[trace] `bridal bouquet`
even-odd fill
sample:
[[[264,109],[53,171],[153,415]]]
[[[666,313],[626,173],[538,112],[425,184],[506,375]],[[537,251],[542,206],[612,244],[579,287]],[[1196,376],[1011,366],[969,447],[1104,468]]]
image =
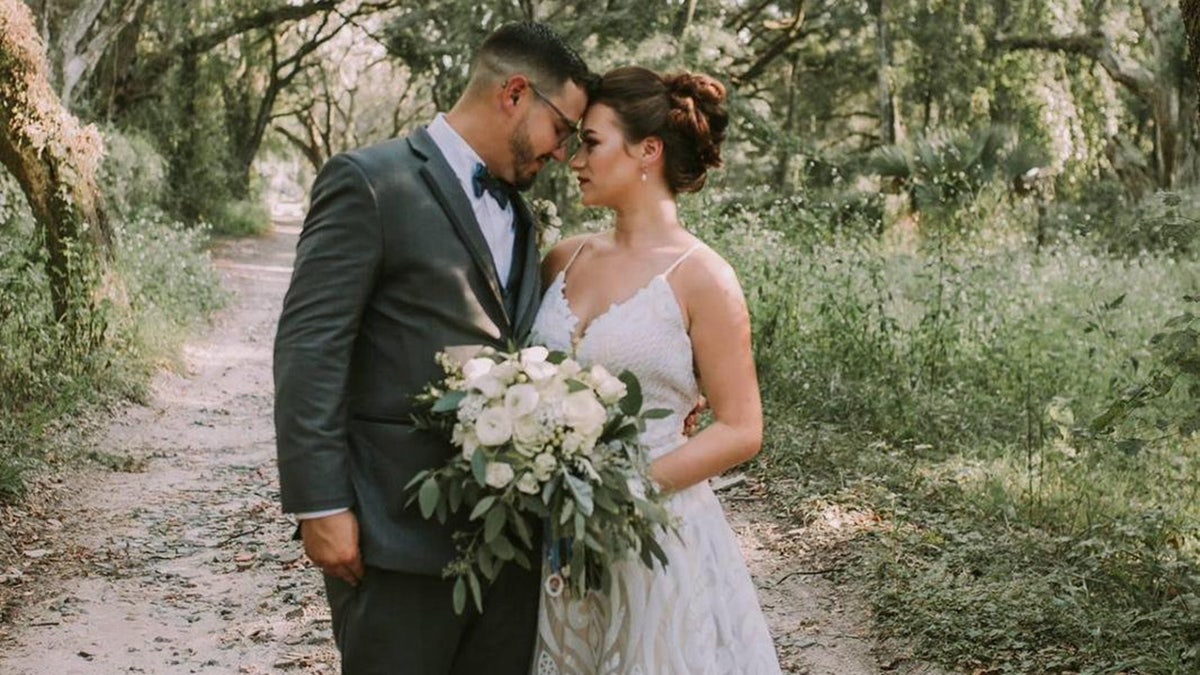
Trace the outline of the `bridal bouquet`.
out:
[[[599,365],[586,369],[563,353],[535,346],[511,354],[484,347],[468,359],[445,352],[437,354],[446,377],[418,395],[419,411],[414,417],[419,426],[446,434],[459,452],[443,467],[420,472],[406,487],[424,516],[445,522],[450,514],[469,509],[469,529],[457,534],[460,555],[444,573],[457,578],[452,592],[455,611],[462,614],[469,591],[477,608],[482,609],[481,576],[490,582],[509,561],[529,569],[545,555],[550,568],[545,587],[551,596],[567,591],[581,598],[588,590],[609,590],[613,563],[634,555],[650,568],[667,560],[654,536],[673,527],[657,486],[647,477],[648,460],[637,439],[647,420],[665,416],[669,410],[642,410],[642,397],[637,378],[627,371],[615,377]]]

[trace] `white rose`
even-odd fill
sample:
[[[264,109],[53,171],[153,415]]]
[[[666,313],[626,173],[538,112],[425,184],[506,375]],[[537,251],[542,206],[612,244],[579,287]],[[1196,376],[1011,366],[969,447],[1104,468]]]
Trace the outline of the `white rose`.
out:
[[[503,462],[488,462],[486,469],[486,474],[485,481],[487,485],[497,489],[501,489],[507,486],[514,478],[514,471],[511,465]]]
[[[526,494],[537,494],[540,490],[539,480],[532,474],[526,471],[518,480],[516,485],[518,490]]]
[[[545,362],[549,355],[549,350],[543,346],[534,346],[521,350],[519,354],[521,365],[528,366],[528,364]]]
[[[505,384],[513,381],[520,370],[519,364],[510,360],[495,365],[488,374]]]
[[[517,449],[523,454],[531,456],[533,452],[541,448],[549,438],[549,435],[536,416],[531,415],[518,418],[513,422],[513,436],[517,443]]]
[[[475,378],[469,379],[464,385],[469,389],[475,389],[491,400],[500,396],[504,393],[504,384],[490,373]]]
[[[607,418],[607,411],[590,390],[582,390],[570,394],[565,398],[563,406],[565,422],[583,435],[592,435],[600,432]]]
[[[513,430],[512,420],[505,409],[501,405],[488,408],[481,412],[475,422],[475,434],[481,444],[492,447],[504,444],[511,438]]]
[[[493,360],[488,358],[472,358],[463,365],[463,375],[464,379],[469,380],[485,375],[493,368],[495,364]]]
[[[604,403],[610,405],[615,403],[622,399],[627,393],[627,388],[624,382],[615,377],[609,376],[597,382],[596,387],[597,394]]]
[[[549,453],[540,453],[534,460],[534,474],[539,481],[546,481],[557,467],[558,463],[555,457]]]
[[[553,377],[559,371],[554,364],[546,361],[532,362],[524,365],[523,369],[525,373],[531,381],[538,382],[544,381]]]
[[[560,375],[564,378],[570,378],[581,372],[582,368],[578,362],[573,359],[568,358],[558,365],[557,369]]]
[[[597,383],[613,376],[600,364],[595,364],[589,369],[588,374],[590,375],[592,382]]]
[[[509,413],[515,418],[527,415],[537,408],[540,398],[537,388],[529,384],[515,384],[506,391],[504,401]]]

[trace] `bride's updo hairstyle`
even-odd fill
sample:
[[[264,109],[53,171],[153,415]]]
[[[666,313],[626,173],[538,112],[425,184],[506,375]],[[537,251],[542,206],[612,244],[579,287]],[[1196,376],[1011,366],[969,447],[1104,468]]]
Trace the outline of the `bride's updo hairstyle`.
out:
[[[590,103],[604,104],[615,111],[627,141],[635,143],[652,136],[662,139],[664,146],[664,173],[668,186],[673,193],[698,191],[705,183],[708,169],[721,167],[720,145],[724,139],[728,118],[724,105],[726,90],[720,82],[706,75],[687,72],[665,75],[640,67],[622,67],[605,73]]]

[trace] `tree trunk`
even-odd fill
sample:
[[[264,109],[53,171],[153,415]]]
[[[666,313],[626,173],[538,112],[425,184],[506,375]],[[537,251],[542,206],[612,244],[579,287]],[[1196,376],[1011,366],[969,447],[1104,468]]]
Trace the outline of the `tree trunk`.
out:
[[[778,194],[783,195],[791,194],[791,162],[794,151],[794,143],[795,113],[797,105],[797,94],[798,60],[794,55],[789,65],[786,87],[787,112],[782,129],[785,140],[778,145],[774,182]]]
[[[104,263],[111,254],[111,233],[95,175],[102,155],[101,137],[93,126],[84,126],[65,109],[51,88],[45,46],[37,32],[31,12],[21,0],[0,0],[0,162],[17,178],[29,202],[47,250],[47,266],[54,316],[68,327],[73,338],[80,337],[78,329],[89,326],[94,293]]]
[[[1195,82],[1200,86],[1200,0],[1180,0],[1180,7],[1184,26],[1187,36],[1189,61]]]
[[[876,35],[878,103],[880,112],[880,140],[882,145],[890,145],[896,143],[897,129],[890,74],[891,68],[891,41],[888,23],[885,17],[886,7],[886,0],[870,0],[869,5],[870,11],[874,14],[876,23]]]
[[[679,10],[673,30],[674,37],[678,39],[683,37],[694,18],[697,0],[685,0]]]
[[[144,0],[123,0],[113,8],[111,0],[86,0],[75,9],[63,24],[56,46],[61,70],[59,90],[64,107],[70,108],[79,95],[82,85],[86,83],[123,30],[141,15]],[[109,14],[102,22],[101,14],[109,10]]]

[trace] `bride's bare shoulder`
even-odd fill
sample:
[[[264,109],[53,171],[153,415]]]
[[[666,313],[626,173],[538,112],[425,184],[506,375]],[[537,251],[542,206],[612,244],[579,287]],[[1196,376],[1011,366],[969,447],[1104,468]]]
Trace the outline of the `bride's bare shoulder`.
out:
[[[548,284],[562,269],[566,267],[569,261],[579,249],[594,234],[582,234],[566,238],[555,244],[542,260],[542,275],[544,282]]]
[[[675,273],[677,283],[682,296],[689,308],[698,308],[717,304],[736,311],[738,307],[744,307],[745,302],[742,289],[735,270],[718,252],[702,242],[697,242],[700,244],[695,251],[680,263]]]

